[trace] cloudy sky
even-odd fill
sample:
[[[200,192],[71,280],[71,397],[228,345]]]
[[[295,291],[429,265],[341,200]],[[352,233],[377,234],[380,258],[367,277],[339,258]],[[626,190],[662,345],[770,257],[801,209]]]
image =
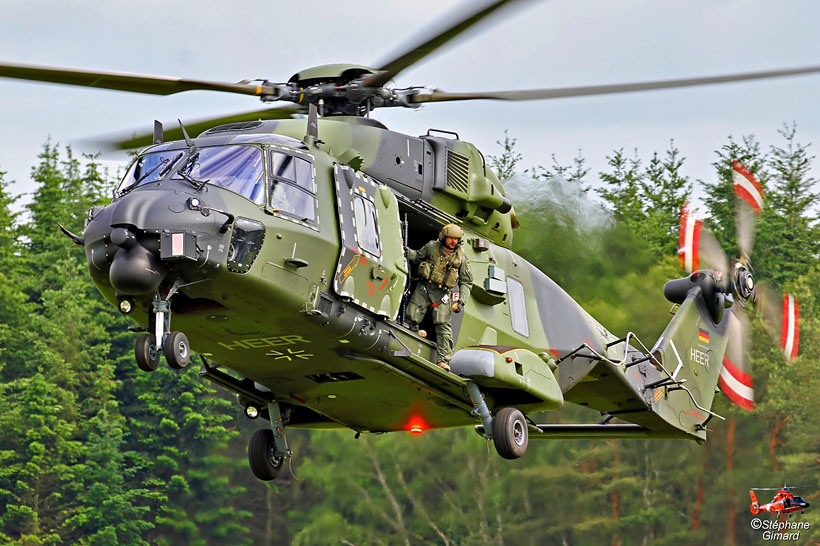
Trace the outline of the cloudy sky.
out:
[[[0,23],[0,62],[29,63],[225,81],[259,78],[281,81],[303,68],[335,61],[376,65],[472,5],[468,0],[415,0],[411,2],[320,0],[309,3],[249,0],[143,1],[95,0],[2,0]],[[520,9],[508,10],[398,77],[397,86],[430,85],[452,92],[554,87],[679,78],[820,64],[819,3],[810,0],[785,2],[708,0],[692,1],[529,1]],[[488,154],[496,154],[505,128],[517,139],[526,166],[550,163],[551,153],[567,164],[582,149],[596,175],[614,148],[636,149],[645,160],[655,151],[664,151],[672,138],[687,158],[685,173],[694,179],[711,180],[714,151],[731,135],[755,134],[765,145],[781,143],[776,130],[785,122],[796,122],[801,142],[820,142],[820,75],[692,89],[519,103],[477,101],[429,105],[419,110],[379,110],[376,116],[394,130],[419,135],[431,127],[456,131]],[[195,91],[167,97],[0,80],[0,165],[20,193],[34,190],[27,175],[47,137],[64,145],[86,138],[133,129],[149,131],[153,120],[192,119],[259,108],[257,99]]]

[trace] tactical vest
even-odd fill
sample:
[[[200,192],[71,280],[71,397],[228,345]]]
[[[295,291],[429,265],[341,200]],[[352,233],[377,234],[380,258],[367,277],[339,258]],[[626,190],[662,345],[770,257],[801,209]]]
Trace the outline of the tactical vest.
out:
[[[439,245],[428,259],[420,263],[418,269],[419,276],[432,282],[450,289],[454,288],[458,284],[459,271],[463,258],[463,251],[461,247],[457,248],[449,257],[445,256]]]

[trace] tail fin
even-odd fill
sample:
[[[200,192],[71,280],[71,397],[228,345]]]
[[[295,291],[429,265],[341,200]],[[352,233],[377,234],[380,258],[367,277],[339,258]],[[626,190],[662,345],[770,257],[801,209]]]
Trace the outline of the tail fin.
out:
[[[758,515],[761,511],[759,508],[759,504],[757,499],[756,496],[752,490],[749,491],[749,492],[752,502],[750,506],[751,513],[754,515]]]
[[[657,411],[672,425],[705,440],[704,423],[708,420],[729,339],[728,332],[732,313],[723,311],[723,298],[717,298],[716,281],[708,272],[700,271],[688,277],[669,282],[664,290],[667,298],[681,305],[651,351],[672,377],[676,384],[667,387],[664,396],[665,406]]]

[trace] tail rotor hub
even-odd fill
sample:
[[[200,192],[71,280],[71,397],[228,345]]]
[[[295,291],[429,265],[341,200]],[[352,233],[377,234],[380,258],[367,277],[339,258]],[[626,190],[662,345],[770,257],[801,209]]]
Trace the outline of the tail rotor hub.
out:
[[[754,295],[755,283],[753,275],[749,267],[745,264],[739,261],[735,264],[733,278],[734,291],[741,303],[744,307],[747,301]]]

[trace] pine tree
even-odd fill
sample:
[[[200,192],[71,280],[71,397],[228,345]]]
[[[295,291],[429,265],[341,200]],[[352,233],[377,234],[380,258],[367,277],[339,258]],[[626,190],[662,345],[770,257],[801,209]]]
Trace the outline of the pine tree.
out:
[[[640,182],[643,199],[646,204],[646,221],[643,230],[650,252],[656,256],[673,256],[677,252],[680,215],[683,203],[692,192],[692,183],[681,172],[685,159],[675,145],[674,141],[670,141],[670,146],[662,160],[655,152],[646,169],[645,176]]]
[[[504,130],[504,141],[497,141],[497,144],[503,148],[503,152],[499,156],[489,155],[489,162],[501,182],[512,178],[516,173],[516,167],[522,158],[522,155],[514,149],[518,140],[510,137],[507,130]]]
[[[818,256],[818,234],[813,222],[815,217],[812,208],[819,200],[813,189],[816,181],[809,173],[814,156],[809,155],[807,146],[796,141],[796,125],[783,125],[779,133],[786,140],[783,147],[771,146],[768,164],[771,174],[766,202],[768,210],[767,221],[761,228],[758,237],[760,252],[756,252],[755,265],[767,274],[767,278],[775,284],[781,286],[807,272],[810,266],[808,258]]]
[[[0,383],[0,447],[0,506],[5,507],[0,514],[0,531],[11,539],[26,544],[60,543],[67,533],[66,522],[70,516],[75,502],[69,490],[83,485],[76,482],[76,463],[83,457],[83,445],[76,437],[78,425],[76,399],[71,392],[51,382],[43,372],[38,371],[29,377],[17,379],[9,383]]]
[[[230,459],[224,454],[230,440],[238,435],[236,430],[226,425],[236,414],[235,405],[223,398],[214,396],[215,391],[206,385],[192,367],[180,372],[162,368],[150,374],[141,373],[132,377],[133,384],[123,386],[137,397],[123,410],[131,433],[129,446],[135,453],[136,481],[149,489],[152,522],[156,528],[144,536],[150,542],[160,544],[248,544],[248,530],[243,521],[251,514],[234,507],[244,490],[229,483],[227,477],[241,461]],[[135,369],[133,361],[124,356],[118,364]]]
[[[552,166],[549,168],[540,165],[530,171],[524,171],[530,173],[531,177],[536,180],[548,180],[554,178],[560,178],[572,184],[578,184],[584,193],[590,189],[589,186],[585,186],[586,177],[590,171],[586,164],[586,159],[582,154],[580,149],[570,165],[564,165],[559,162],[555,154],[551,154]]]
[[[702,182],[707,195],[705,199],[709,217],[709,228],[712,230],[728,256],[740,256],[737,245],[735,196],[732,183],[732,161],[739,161],[752,172],[764,188],[764,198],[767,191],[769,175],[767,168],[767,156],[761,152],[759,143],[753,135],[746,135],[738,143],[732,136],[728,136],[728,143],[715,152],[717,159],[713,164],[716,172],[715,182]],[[761,229],[761,224],[765,224],[768,207],[765,207],[763,217],[758,223],[758,234]]]
[[[642,186],[644,175],[636,149],[634,157],[629,158],[624,154],[623,149],[615,150],[613,155],[607,157],[607,163],[613,171],[598,173],[605,186],[597,189],[597,193],[608,204],[614,215],[616,220],[628,230],[637,234],[641,233],[646,216],[645,211],[646,206],[642,193]]]

